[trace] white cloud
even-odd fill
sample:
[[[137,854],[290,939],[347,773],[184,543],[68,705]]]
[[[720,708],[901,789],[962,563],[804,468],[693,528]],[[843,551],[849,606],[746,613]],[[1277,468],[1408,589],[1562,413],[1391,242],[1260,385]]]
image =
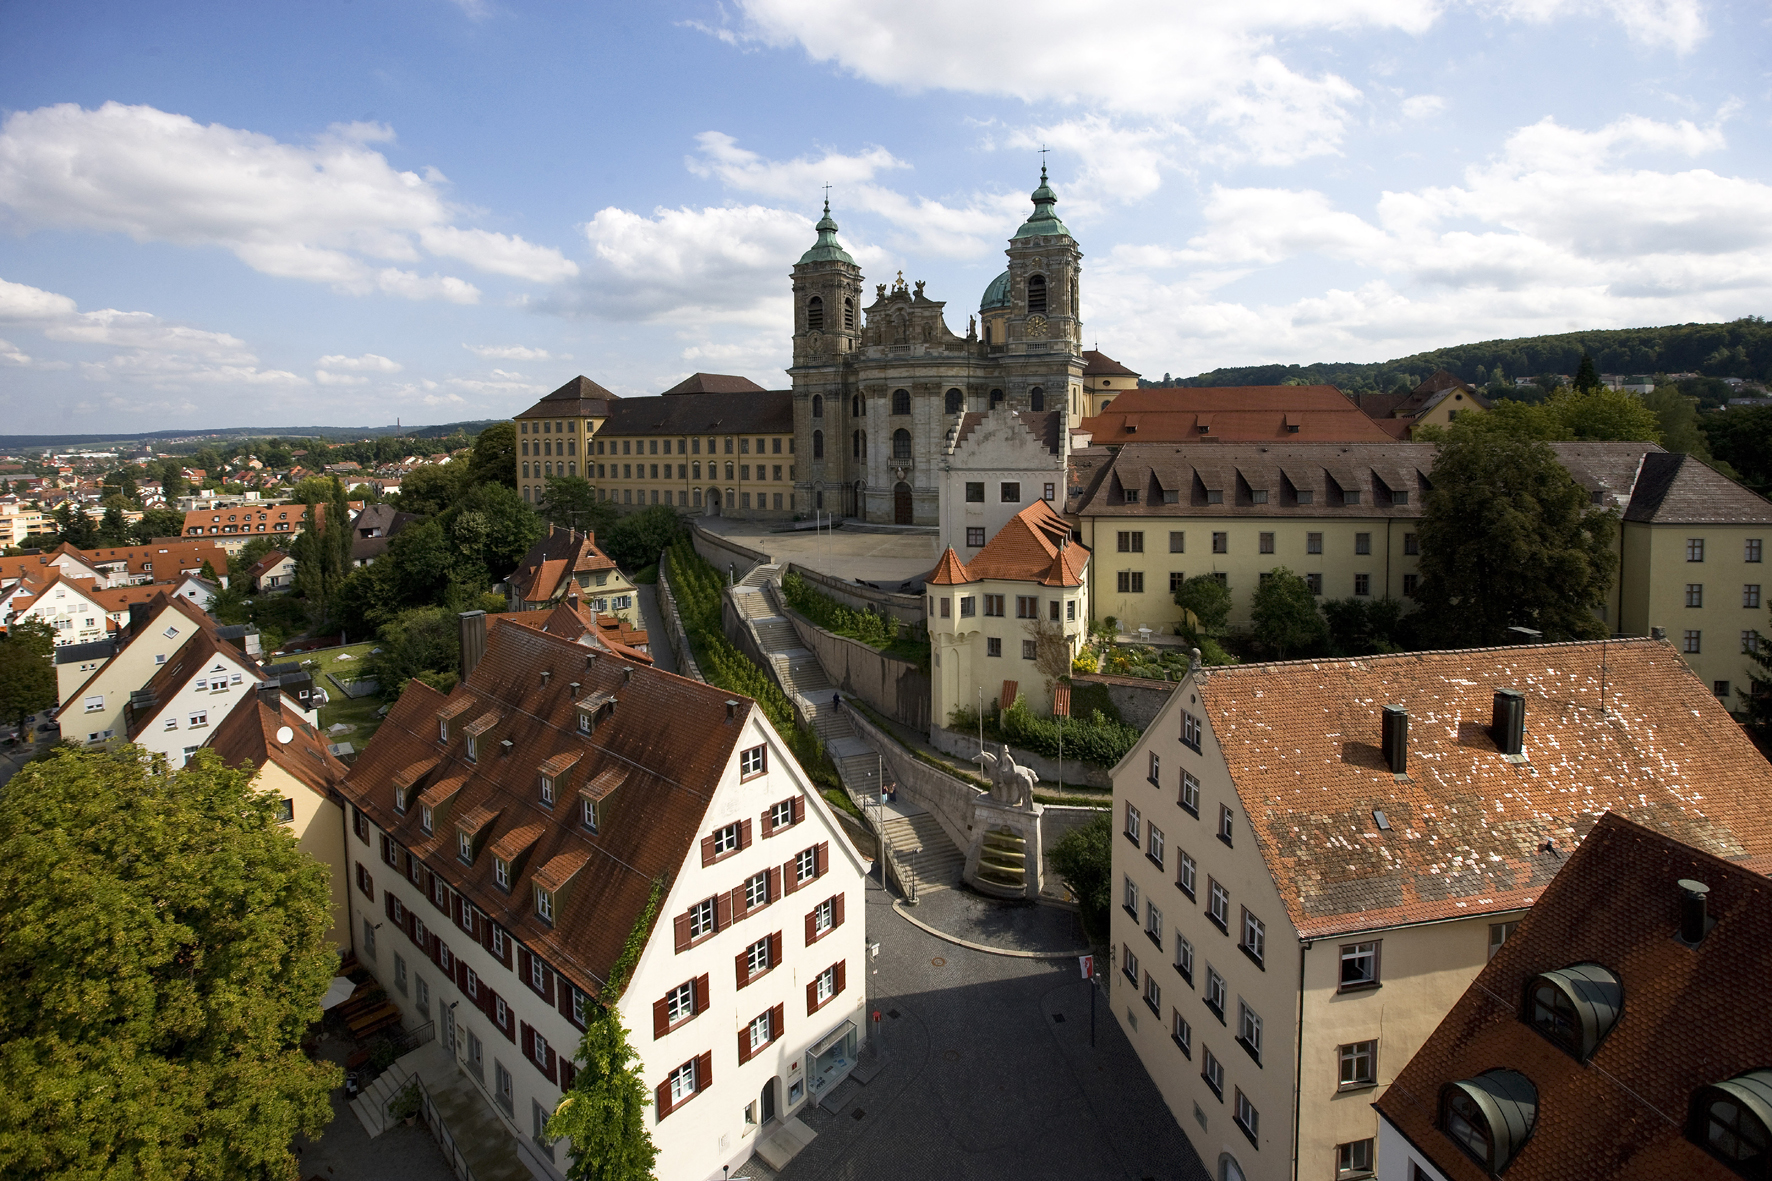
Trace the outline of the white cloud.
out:
[[[32,358],[14,346],[11,342],[0,338],[0,359],[12,364],[27,365],[32,362]]]
[[[125,234],[136,240],[228,249],[249,266],[268,275],[328,283],[343,291],[474,303],[479,291],[463,279],[382,264],[419,264],[425,255],[458,259],[486,272],[548,284],[576,274],[576,265],[555,250],[512,236],[451,224],[462,211],[445,200],[442,174],[398,170],[369,144],[393,139],[390,129],[376,124],[337,124],[309,147],[286,144],[262,134],[194,120],[150,107],[109,102],[94,111],[65,103],[11,114],[0,127],[0,208],[17,231],[51,228]]]
[[[402,371],[402,365],[384,356],[371,353],[366,353],[356,357],[341,355],[329,355],[319,358],[317,365],[328,369],[361,372],[393,373]]]
[[[1442,96],[1430,94],[1422,94],[1409,97],[1402,102],[1401,111],[1404,117],[1413,120],[1426,119],[1445,111],[1446,103]]]
[[[571,354],[551,353],[549,350],[524,346],[497,346],[471,345],[464,343],[463,347],[481,358],[491,360],[572,360]]]
[[[358,374],[344,374],[336,373],[323,369],[317,369],[315,373],[315,379],[318,384],[325,386],[336,386],[363,385],[368,383],[368,378]]]
[[[1511,18],[1541,23],[1568,16],[1610,16],[1618,20],[1632,39],[1647,46],[1671,48],[1682,54],[1692,51],[1707,33],[1702,4],[1697,0],[1493,0],[1485,6]]]

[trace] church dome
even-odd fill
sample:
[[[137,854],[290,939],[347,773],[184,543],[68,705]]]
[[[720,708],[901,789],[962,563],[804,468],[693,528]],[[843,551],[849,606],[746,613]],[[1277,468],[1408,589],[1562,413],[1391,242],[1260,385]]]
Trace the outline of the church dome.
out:
[[[1011,241],[1030,237],[1062,235],[1068,237],[1070,233],[1055,213],[1056,195],[1048,185],[1045,166],[1042,165],[1040,186],[1030,195],[1035,207],[1028,218],[1012,237]]]
[[[799,260],[800,264],[828,261],[835,261],[854,265],[854,260],[841,246],[836,237],[838,226],[831,217],[827,198],[824,208],[824,215],[815,227],[818,235],[816,242]]]
[[[1001,307],[1008,307],[1011,303],[1009,270],[1005,270],[991,282],[985,291],[981,300],[980,311],[984,312]]]

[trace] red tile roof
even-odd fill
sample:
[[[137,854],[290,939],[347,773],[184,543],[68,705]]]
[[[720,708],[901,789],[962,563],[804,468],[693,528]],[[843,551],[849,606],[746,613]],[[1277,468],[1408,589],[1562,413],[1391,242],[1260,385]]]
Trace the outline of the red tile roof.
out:
[[[945,550],[933,571],[926,581],[933,585],[960,585],[969,581],[965,565],[959,558],[954,549],[950,546]]]
[[[1037,500],[1010,519],[965,567],[965,581],[1002,580],[1027,581],[1052,586],[1082,586],[1090,551],[1071,542],[1071,527],[1045,500]]]
[[[525,555],[509,578],[523,602],[545,603],[557,596],[567,575],[588,572],[614,570],[617,565],[596,546],[594,534],[550,526],[548,531]]]
[[[1117,395],[1103,412],[1080,423],[1096,444],[1111,445],[1132,442],[1195,443],[1219,441],[1338,442],[1386,442],[1392,438],[1334,386],[1189,387],[1137,389]]]
[[[303,719],[298,705],[284,696],[275,710],[261,699],[236,707],[219,725],[208,743],[229,767],[248,764],[257,769],[271,761],[322,796],[332,796],[348,770],[330,751],[323,735]],[[279,741],[279,735],[285,727],[291,732],[289,742]]]
[[[1441,1088],[1498,1067],[1522,1073],[1537,1090],[1536,1118],[1529,1138],[1505,1171],[1508,1181],[1730,1181],[1736,1174],[1685,1138],[1683,1125],[1695,1090],[1772,1063],[1772,884],[1744,867],[1683,843],[1664,833],[1608,813],[1563,864],[1528,915],[1375,1105],[1451,1181],[1484,1181],[1489,1175],[1437,1127]],[[1520,1016],[1527,986],[1537,975],[1584,962],[1598,964],[1620,978],[1623,1005],[1615,1024],[1585,1065],[1541,1035]],[[1716,924],[1694,948],[1678,942],[1683,878],[1708,885],[1708,912]]]
[[[1702,849],[1761,870],[1772,869],[1772,769],[1671,644],[1641,639],[1388,655],[1351,660],[1294,661],[1207,669],[1198,676],[1200,698],[1259,845],[1297,929],[1307,937],[1515,909],[1532,904],[1562,862],[1544,843],[1571,851],[1608,808],[1641,820]],[[1526,696],[1526,762],[1515,765],[1501,757],[1488,732],[1496,689],[1515,688]],[[1380,713],[1387,704],[1405,705],[1410,712],[1408,775],[1400,781],[1380,758]],[[1384,811],[1391,831],[1379,830],[1375,810]]]
[[[1119,376],[1138,377],[1136,373],[1117,361],[1096,350],[1084,350],[1082,355],[1086,363],[1083,376]]]

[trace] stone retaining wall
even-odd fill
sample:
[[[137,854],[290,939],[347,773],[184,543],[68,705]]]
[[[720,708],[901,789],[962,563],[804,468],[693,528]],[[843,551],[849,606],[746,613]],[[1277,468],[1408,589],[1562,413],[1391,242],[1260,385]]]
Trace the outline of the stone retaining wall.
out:
[[[1089,674],[1075,673],[1071,678],[1073,685],[1098,684],[1105,687],[1110,699],[1119,711],[1124,722],[1142,731],[1148,728],[1180,682],[1155,680],[1106,674]]]
[[[971,843],[970,821],[973,799],[985,793],[971,785],[917,759],[892,736],[883,732],[859,712],[850,709],[848,716],[856,734],[882,754],[889,775],[896,783],[902,797],[932,813],[959,850],[965,851]]]
[[[789,562],[786,570],[798,574],[817,589],[853,610],[871,610],[911,624],[922,634],[927,632],[926,607],[922,596],[890,593],[812,570],[797,563]]]
[[[790,609],[780,608],[805,647],[815,654],[827,675],[845,696],[857,697],[878,712],[921,732],[929,727],[932,690],[930,678],[918,665],[886,654],[858,640],[835,634],[814,624]]]
[[[705,682],[704,677],[694,656],[679,615],[674,595],[669,582],[669,551],[665,550],[661,555],[658,566],[659,578],[657,589],[661,609],[666,621],[666,640],[675,658],[681,674],[692,679]]]
[[[735,581],[743,578],[753,566],[771,562],[769,555],[711,532],[692,520],[689,525],[692,543],[697,552],[720,572],[729,575]]]

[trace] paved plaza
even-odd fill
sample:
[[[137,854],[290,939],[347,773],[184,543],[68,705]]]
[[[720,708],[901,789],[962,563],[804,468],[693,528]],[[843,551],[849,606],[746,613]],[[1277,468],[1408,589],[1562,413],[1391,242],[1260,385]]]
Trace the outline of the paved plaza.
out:
[[[816,531],[772,532],[770,524],[717,517],[698,517],[696,522],[708,531],[771,555],[775,563],[796,562],[807,568],[837,577],[892,585],[931,572],[940,555],[936,533],[867,532],[848,528]]]

